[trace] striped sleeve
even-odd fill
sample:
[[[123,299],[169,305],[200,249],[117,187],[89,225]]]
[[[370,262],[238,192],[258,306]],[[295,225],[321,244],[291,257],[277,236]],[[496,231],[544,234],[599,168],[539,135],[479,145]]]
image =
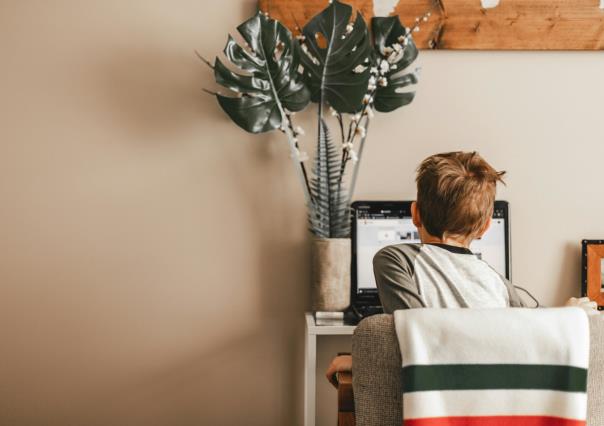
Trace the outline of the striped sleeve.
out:
[[[392,313],[396,310],[404,309],[419,308],[425,307],[425,304],[421,296],[417,282],[414,279],[414,262],[420,250],[419,246],[415,244],[405,244],[403,245],[390,246],[382,249],[374,256],[373,263],[374,274],[381,303],[386,313]]]

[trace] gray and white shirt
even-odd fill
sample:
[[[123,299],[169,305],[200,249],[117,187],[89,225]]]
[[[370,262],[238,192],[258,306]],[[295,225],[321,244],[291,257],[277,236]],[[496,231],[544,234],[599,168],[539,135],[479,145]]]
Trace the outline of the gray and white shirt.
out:
[[[387,247],[379,251],[373,259],[374,272],[381,302],[387,314],[399,309],[428,307],[439,308],[476,308],[521,307],[525,306],[514,289],[513,285],[484,261],[479,258],[466,248],[442,244],[400,244]]]

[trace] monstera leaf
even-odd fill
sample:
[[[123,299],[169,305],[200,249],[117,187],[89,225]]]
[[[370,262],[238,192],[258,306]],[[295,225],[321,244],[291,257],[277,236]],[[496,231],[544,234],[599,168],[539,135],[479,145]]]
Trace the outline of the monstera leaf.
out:
[[[298,72],[299,62],[298,53],[294,46],[291,33],[280,23],[259,13],[252,18],[240,25],[237,29],[248,45],[247,48],[240,46],[230,35],[223,53],[233,65],[241,70],[241,72],[232,72],[220,59],[216,58],[214,68],[216,82],[236,93],[236,98],[216,94],[219,104],[235,123],[247,131],[253,133],[265,132],[282,127],[284,108],[290,111],[300,111],[309,103],[310,94]]]
[[[358,110],[367,91],[369,76],[369,58],[371,54],[371,48],[366,24],[358,12],[354,22],[351,22],[352,8],[338,1],[334,0],[328,7],[309,21],[302,31],[303,36],[300,46],[303,51],[301,58],[306,83],[310,89],[312,102],[327,103],[336,110],[340,112],[351,113]]]
[[[418,80],[416,74],[412,72],[405,73],[405,69],[418,57],[418,51],[412,38],[406,34],[406,30],[401,24],[398,17],[374,17],[372,21],[372,29],[374,41],[374,62],[380,76],[386,79],[385,85],[378,83],[374,99],[375,110],[382,112],[389,112],[413,102],[415,92],[403,90],[408,86],[416,84]]]
[[[324,120],[320,117],[319,128],[319,138],[317,142],[317,150],[314,168],[314,177],[311,182],[311,192],[314,201],[310,207],[309,216],[312,232],[319,237],[326,238],[342,238],[349,237],[350,224],[348,195],[341,184],[340,173],[341,173],[340,154],[330,137],[329,130]]]

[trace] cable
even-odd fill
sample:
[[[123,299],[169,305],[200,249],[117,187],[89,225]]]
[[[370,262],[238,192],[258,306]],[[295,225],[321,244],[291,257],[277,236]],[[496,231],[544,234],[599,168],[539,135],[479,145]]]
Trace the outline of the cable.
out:
[[[514,288],[520,290],[524,292],[534,301],[536,305],[532,308],[537,308],[541,307],[540,303],[539,302],[529,291],[524,288],[519,286],[513,285]]]

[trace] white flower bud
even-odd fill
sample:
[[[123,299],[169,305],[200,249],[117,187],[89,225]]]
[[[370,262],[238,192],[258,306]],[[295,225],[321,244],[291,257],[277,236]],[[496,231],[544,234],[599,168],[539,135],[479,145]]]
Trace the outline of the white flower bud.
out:
[[[360,64],[353,69],[353,72],[359,74],[363,73],[366,69],[367,67],[364,66]]]
[[[291,157],[295,160],[300,162],[307,161],[309,158],[308,154],[305,152],[301,151],[297,148],[294,148],[293,152],[291,153]]]
[[[355,130],[355,134],[358,135],[362,136],[360,137],[365,137],[366,135],[366,129],[362,126],[358,126]]]
[[[381,74],[383,74],[387,73],[390,67],[390,66],[387,60],[382,60],[380,64],[380,68],[379,70]]]
[[[304,135],[305,133],[302,127],[298,126],[295,128],[295,132],[299,135]]]

